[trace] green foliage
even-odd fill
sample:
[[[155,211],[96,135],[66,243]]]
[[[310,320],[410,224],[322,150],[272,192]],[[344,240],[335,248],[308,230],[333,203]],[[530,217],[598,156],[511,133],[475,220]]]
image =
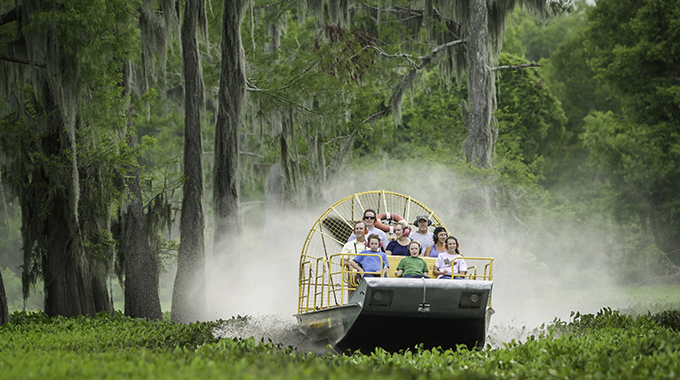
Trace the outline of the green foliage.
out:
[[[548,85],[539,71],[531,68],[521,70],[502,72],[498,81],[499,101],[499,107],[505,113],[518,115],[518,119],[514,124],[512,129],[499,129],[499,141],[510,139],[517,139],[519,143],[519,153],[523,158],[525,163],[532,163],[541,156],[549,154],[553,151],[555,143],[561,140],[564,130],[566,119],[559,100],[552,94]],[[524,59],[503,53],[499,57],[499,65],[518,65],[524,63]]]
[[[31,65],[3,62],[2,72],[7,83],[2,93],[3,101],[13,107],[0,115],[3,119],[0,125],[0,152],[3,181],[21,206],[24,296],[28,295],[29,286],[55,266],[44,266],[47,257],[56,246],[55,240],[63,239],[69,243],[56,249],[79,265],[87,265],[88,281],[98,278],[105,279],[109,271],[115,245],[110,228],[110,222],[124,197],[127,169],[136,165],[136,152],[124,142],[129,102],[122,83],[123,63],[139,52],[137,17],[140,1],[97,1],[57,0],[44,2],[16,2],[19,18],[11,24],[3,26],[3,31],[13,28],[22,38],[9,33],[0,34],[2,53],[18,59],[30,57]],[[7,42],[17,48],[4,50]],[[67,277],[66,272],[52,275]],[[93,300],[82,300],[83,306]]]
[[[581,221],[601,220],[622,237],[610,243],[608,251],[611,267],[618,267],[621,279],[632,282],[649,281],[670,268],[665,253],[677,252],[669,256],[677,262],[678,234],[678,205],[675,196],[680,178],[677,168],[678,132],[677,64],[680,58],[677,53],[679,5],[671,1],[599,1],[596,6],[578,1],[572,14],[559,17],[541,29],[518,14],[515,28],[508,36],[510,42],[508,46],[513,52],[526,54],[527,58],[541,60],[543,74],[562,106],[567,119],[563,135],[548,136],[545,140],[549,153],[541,167],[541,184],[547,188],[556,203],[567,205]],[[645,262],[644,270],[634,271],[631,264],[637,260]],[[541,114],[532,110],[532,116]]]
[[[531,20],[525,12],[515,13],[514,25],[507,37],[510,41],[509,48],[519,44],[521,50],[516,47],[508,52],[525,54],[528,60],[539,61],[543,68],[536,70],[540,75],[541,84],[549,88],[550,95],[544,99],[547,103],[556,102],[563,111],[559,122],[553,124],[560,128],[551,128],[552,134],[545,137],[542,145],[545,161],[541,166],[541,184],[552,191],[559,201],[574,200],[572,192],[589,185],[583,179],[586,174],[577,171],[583,162],[584,151],[578,137],[584,123],[583,118],[592,110],[608,110],[616,106],[603,86],[594,79],[595,75],[587,62],[591,57],[585,52],[583,29],[586,25],[585,14],[593,6],[583,1],[577,1],[572,11],[541,24]],[[533,110],[529,115],[540,117],[541,113],[546,114],[544,110]],[[499,102],[505,101],[502,95]]]
[[[240,157],[243,200],[262,200],[270,166],[278,162],[285,171],[284,197],[294,197],[295,193],[302,194],[301,199],[307,199],[307,194],[317,192],[328,176],[337,173],[351,149],[359,152],[370,151],[372,146],[382,135],[382,129],[363,121],[371,115],[386,108],[386,102],[396,81],[395,76],[388,68],[399,63],[391,60],[380,61],[374,49],[366,48],[366,42],[376,37],[358,29],[333,26],[319,26],[319,21],[303,15],[284,4],[277,4],[265,10],[254,8],[254,25],[247,17],[243,27],[244,46],[247,62],[247,75],[252,89],[249,93],[249,102],[240,150],[246,153]],[[345,146],[353,135],[354,146]]]
[[[680,59],[680,26],[677,22],[680,18],[680,6],[677,2],[664,0],[629,1],[601,1],[588,15],[589,24],[586,33],[588,40],[587,49],[594,55],[589,63],[597,73],[598,78],[607,83],[622,100],[626,114],[634,122],[652,124],[677,120],[680,115],[678,92],[680,86],[677,82],[677,63]]]
[[[359,157],[376,149],[382,150],[391,157],[399,160],[412,159],[417,160],[454,162],[454,160],[462,160],[462,143],[465,137],[465,131],[462,124],[460,107],[461,91],[443,83],[437,69],[424,73],[422,86],[418,87],[411,99],[405,101],[401,125],[396,125],[391,121],[385,121],[382,126],[383,132],[364,142],[365,150],[357,152]]]
[[[674,1],[649,0],[644,2],[630,1],[601,1],[588,15],[588,26],[586,30],[586,49],[591,56],[589,64],[596,73],[596,78],[607,84],[613,96],[621,101],[623,111],[615,113],[592,113],[586,120],[586,129],[581,136],[590,152],[590,160],[596,167],[604,172],[607,183],[613,190],[613,205],[619,218],[639,226],[643,243],[653,242],[664,251],[677,253],[670,255],[677,261],[680,257],[678,249],[680,242],[680,205],[676,197],[680,175],[677,163],[680,162],[680,99],[677,95],[680,89],[677,79],[677,68],[680,61],[680,5]]]
[[[458,350],[423,350],[417,347],[396,354],[377,349],[369,355],[354,353],[320,356],[302,353],[270,343],[258,342],[251,338],[242,340],[214,339],[212,330],[223,323],[241,323],[237,320],[180,325],[173,325],[167,321],[152,322],[102,314],[95,317],[63,318],[47,318],[41,313],[12,313],[10,324],[0,327],[0,378],[23,378],[40,375],[58,379],[65,378],[73,379],[97,377],[110,378],[130,377],[139,378],[223,378],[236,379],[269,378],[278,379],[311,378],[343,379],[354,378],[392,379],[417,378],[423,379],[530,378],[629,378],[662,379],[680,371],[680,336],[665,321],[677,317],[677,311],[670,310],[654,315],[634,317],[606,308],[595,314],[574,314],[572,322],[555,321],[523,342],[511,341],[498,348],[470,351],[461,346]]]
[[[583,119],[590,111],[607,111],[619,108],[616,101],[610,97],[605,86],[595,80],[595,73],[588,64],[592,56],[583,48],[586,41],[584,34],[580,33],[561,43],[553,53],[548,60],[542,62],[546,67],[546,74],[556,95],[561,101],[568,120],[567,126],[568,134],[564,142],[570,145],[575,143],[583,125]]]
[[[664,250],[672,250],[677,239],[677,229],[680,225],[677,209],[679,204],[674,195],[680,180],[680,172],[676,164],[680,159],[680,135],[675,131],[676,127],[668,122],[654,125],[631,123],[628,119],[610,113],[593,113],[586,118],[586,128],[582,136],[585,145],[590,151],[590,161],[599,169],[607,173],[605,187],[616,196],[611,198],[611,207],[620,220],[639,224],[644,239],[656,239],[658,245]],[[652,235],[647,235],[648,228]]]
[[[575,0],[573,6],[566,12],[561,12],[546,20],[537,20],[525,9],[515,9],[512,18],[512,22],[506,33],[503,45],[503,52],[523,56],[529,61],[537,62],[545,58],[549,58],[562,42],[570,39],[581,30],[585,22],[585,11],[591,7],[585,0]]]
[[[665,310],[655,314],[651,317],[656,323],[669,329],[675,332],[680,332],[680,311],[676,310]]]
[[[141,3],[140,1],[98,1],[56,0],[47,3],[36,9],[30,9],[30,23],[21,26],[21,33],[26,36],[27,50],[33,51],[38,61],[48,59],[54,77],[50,90],[53,94],[43,96],[54,96],[58,107],[67,105],[77,108],[66,110],[89,123],[111,129],[123,130],[125,126],[125,109],[128,101],[122,94],[121,78],[122,62],[133,58],[139,51],[139,40],[136,15]],[[34,79],[33,85],[40,88],[41,84]]]
[[[567,325],[563,326],[565,331],[572,335],[578,336],[586,334],[590,332],[605,329],[629,329],[648,324],[648,320],[644,317],[634,318],[628,315],[622,314],[610,308],[604,308],[596,314],[582,314],[578,312],[572,312],[571,316],[574,320]]]
[[[196,323],[185,325],[166,322],[154,322],[126,317],[119,313],[114,316],[102,311],[95,317],[80,316],[72,318],[58,317],[50,318],[41,312],[15,312],[10,315],[10,324],[0,333],[7,336],[27,334],[35,330],[40,334],[24,342],[8,340],[1,350],[29,350],[33,347],[47,352],[65,350],[77,353],[98,352],[123,350],[131,348],[142,349],[173,350],[177,348],[193,350],[199,346],[217,341],[212,332],[215,327],[221,324],[221,321]]]

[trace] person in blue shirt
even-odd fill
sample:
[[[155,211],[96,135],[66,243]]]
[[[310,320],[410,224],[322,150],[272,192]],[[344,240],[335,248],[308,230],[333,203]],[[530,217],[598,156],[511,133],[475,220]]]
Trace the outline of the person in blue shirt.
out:
[[[364,272],[363,277],[388,277],[388,260],[386,254],[380,250],[381,244],[380,236],[376,234],[372,234],[367,237],[368,249],[361,252],[361,255],[357,255],[354,259],[350,261],[350,266],[360,272]]]

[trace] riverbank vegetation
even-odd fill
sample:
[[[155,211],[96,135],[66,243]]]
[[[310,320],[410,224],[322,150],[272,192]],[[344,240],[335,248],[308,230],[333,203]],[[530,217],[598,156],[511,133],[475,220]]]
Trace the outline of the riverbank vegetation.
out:
[[[47,378],[55,379],[122,378],[149,379],[165,378],[182,379],[251,379],[256,378],[279,379],[318,378],[331,379],[364,378],[383,379],[547,378],[623,378],[660,379],[673,378],[680,370],[680,313],[676,310],[634,316],[603,308],[598,314],[575,314],[569,322],[556,320],[538,330],[524,342],[512,341],[502,347],[471,351],[462,347],[457,350],[421,350],[417,348],[392,354],[378,350],[366,355],[358,353],[316,355],[269,342],[258,342],[251,338],[243,340],[217,339],[212,331],[222,324],[239,323],[238,319],[180,325],[164,320],[155,322],[101,313],[95,317],[49,318],[42,313],[14,312],[10,323],[0,327],[0,379]]]

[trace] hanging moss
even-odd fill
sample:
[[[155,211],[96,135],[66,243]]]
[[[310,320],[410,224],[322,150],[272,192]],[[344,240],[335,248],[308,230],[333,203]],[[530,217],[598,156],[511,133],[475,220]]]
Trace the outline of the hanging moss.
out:
[[[324,16],[324,10],[323,8],[325,0],[305,0],[300,3],[303,4],[303,10],[310,15],[316,19],[323,20]]]
[[[9,221],[10,215],[8,209],[7,199],[5,195],[5,191],[3,183],[2,172],[1,170],[0,172],[0,204],[1,204],[3,208],[4,218],[7,228],[9,229]]]
[[[402,114],[401,112],[404,93],[412,88],[414,83],[415,79],[421,75],[419,70],[411,69],[408,74],[403,77],[401,81],[397,84],[393,90],[392,96],[390,100],[390,105],[392,109],[393,114],[393,118],[396,124],[401,124],[401,118]]]
[[[134,40],[133,4],[111,1],[111,8],[87,8],[88,17],[79,17],[89,4],[82,2],[71,4],[77,8],[65,10],[59,6],[35,0],[22,1],[17,27],[24,39],[13,41],[11,55],[26,60],[29,64],[1,62],[0,71],[9,73],[7,82],[3,83],[3,96],[9,99],[16,116],[8,127],[0,132],[0,141],[17,147],[0,152],[7,161],[2,162],[13,195],[19,198],[22,210],[22,234],[24,258],[23,291],[26,297],[35,279],[43,277],[46,288],[55,289],[54,294],[46,294],[46,311],[57,314],[88,313],[108,309],[105,286],[102,279],[111,272],[112,242],[110,237],[111,205],[118,196],[110,173],[118,168],[118,131],[124,129],[121,122],[125,107],[114,87],[121,68],[117,63],[129,59],[129,43]],[[105,135],[97,125],[106,124],[110,141],[105,140]]]
[[[142,53],[141,57],[142,63],[142,75],[141,79],[143,84],[141,90],[142,94],[148,90],[147,78],[151,78],[155,79],[155,59],[157,53],[162,64],[163,72],[163,77],[165,77],[165,67],[164,63],[167,59],[166,45],[169,38],[167,29],[164,24],[163,19],[155,14],[150,0],[143,2],[139,18],[139,23],[141,36],[140,40]]]

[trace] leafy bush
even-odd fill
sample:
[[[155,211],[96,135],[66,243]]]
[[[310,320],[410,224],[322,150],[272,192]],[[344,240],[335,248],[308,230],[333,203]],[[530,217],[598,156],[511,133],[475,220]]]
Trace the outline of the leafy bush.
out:
[[[0,327],[0,378],[48,377],[53,379],[108,378],[130,377],[144,379],[170,378],[281,379],[315,378],[334,379],[400,379],[555,378],[637,378],[652,379],[671,378],[680,371],[680,336],[677,331],[678,310],[634,317],[607,308],[594,315],[575,313],[572,322],[555,321],[524,342],[511,341],[502,348],[469,351],[462,346],[457,350],[424,350],[418,347],[397,353],[390,353],[377,349],[369,355],[358,353],[319,356],[299,353],[292,349],[254,340],[214,339],[212,330],[223,323],[241,323],[240,319],[184,325],[173,325],[167,321],[155,322],[102,314],[95,317],[63,318],[47,318],[41,313],[12,313],[11,323]]]
[[[652,320],[653,320],[660,325],[672,330],[676,332],[680,332],[680,310],[668,310],[657,313],[652,316]]]
[[[83,316],[72,318],[59,317],[49,318],[42,312],[15,312],[10,315],[10,323],[5,328],[7,332],[15,334],[25,334],[28,342],[20,342],[24,348],[27,343],[33,348],[38,347],[47,350],[68,348],[66,349],[77,352],[114,350],[128,348],[170,349],[181,348],[194,349],[201,345],[218,341],[211,332],[222,321],[194,323],[186,325],[170,323],[167,319],[160,322],[156,322],[126,317],[119,313],[113,316],[103,312],[94,317]],[[3,343],[0,343],[0,348],[4,349]],[[41,332],[35,337],[35,331]]]

